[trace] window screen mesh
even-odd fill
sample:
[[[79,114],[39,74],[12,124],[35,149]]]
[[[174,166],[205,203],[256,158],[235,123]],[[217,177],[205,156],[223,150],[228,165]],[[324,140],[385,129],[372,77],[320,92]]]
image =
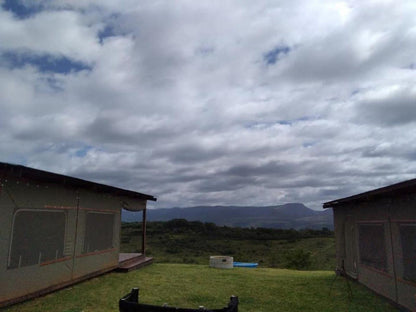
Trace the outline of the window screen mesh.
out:
[[[65,233],[65,223],[66,218],[64,212],[32,211],[21,211],[16,214],[13,227],[13,234],[9,264],[9,268],[14,268],[32,265],[56,259],[63,257]]]
[[[407,280],[416,281],[416,224],[408,224],[404,225],[400,225],[400,235],[402,248],[403,260],[403,267],[404,269],[403,274],[403,278]]]
[[[383,224],[360,224],[359,227],[359,240],[360,262],[364,264],[378,269],[385,270],[387,269],[386,249],[385,242],[385,233]]]
[[[94,213],[87,213],[86,221],[85,238],[83,252],[86,253],[103,250],[109,249],[113,248],[113,242],[114,220],[114,214]]]

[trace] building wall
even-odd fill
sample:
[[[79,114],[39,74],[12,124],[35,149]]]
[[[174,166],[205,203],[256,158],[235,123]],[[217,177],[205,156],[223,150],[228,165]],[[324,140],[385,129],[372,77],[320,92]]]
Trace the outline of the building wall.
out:
[[[0,197],[0,306],[8,303],[12,300],[47,289],[110,270],[118,266],[118,259],[120,244],[121,207],[127,205],[138,210],[145,208],[146,200],[134,200],[106,193],[95,192],[91,190],[70,188],[54,184],[43,183],[39,184],[34,181],[24,181],[14,178],[10,178],[1,180]],[[36,232],[36,226],[42,227],[42,222],[56,219],[58,224],[50,224],[54,233],[60,232],[55,236],[49,234],[39,246],[42,229]],[[25,254],[25,243],[47,248],[47,252],[39,252],[39,260],[34,262],[34,254]],[[56,256],[51,255],[50,250],[56,248]],[[107,224],[106,228],[99,228],[101,224]],[[25,234],[25,224],[29,225]],[[19,250],[19,244],[24,247]],[[23,256],[19,255],[22,251]]]
[[[392,224],[392,229],[393,253],[395,261],[397,280],[398,302],[404,306],[409,307],[409,310],[416,311],[416,280],[410,281],[404,277],[404,272],[403,242],[400,231],[403,226],[409,226],[416,227],[416,194],[408,194],[397,198],[392,203],[392,208],[390,209],[390,213]],[[414,250],[416,251],[416,236],[413,245]],[[416,258],[414,258],[412,263],[416,263]],[[414,276],[416,276],[416,272],[414,272]]]
[[[334,208],[334,218],[337,252],[337,264],[339,268],[344,267],[347,274],[378,293],[406,307],[412,311],[416,311],[416,280],[410,280],[404,275],[403,238],[400,231],[406,226],[405,230],[416,226],[416,195],[402,195],[393,197],[386,197],[363,202],[343,204]],[[384,254],[384,259],[380,256]]]

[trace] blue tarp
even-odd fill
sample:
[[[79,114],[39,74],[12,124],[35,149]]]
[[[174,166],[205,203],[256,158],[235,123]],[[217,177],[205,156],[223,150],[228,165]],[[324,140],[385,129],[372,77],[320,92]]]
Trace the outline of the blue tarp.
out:
[[[259,263],[253,263],[237,262],[233,262],[233,266],[236,267],[240,267],[253,268],[257,268],[258,264]]]

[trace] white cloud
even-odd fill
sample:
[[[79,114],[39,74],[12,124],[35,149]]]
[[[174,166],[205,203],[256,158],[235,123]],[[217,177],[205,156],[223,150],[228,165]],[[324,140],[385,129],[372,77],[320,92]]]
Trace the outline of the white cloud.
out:
[[[83,17],[79,13],[72,11],[47,11],[39,13],[32,17],[22,20],[15,18],[10,12],[0,11],[0,41],[2,42],[1,49],[6,50],[13,50],[17,52],[31,52],[39,54],[50,54],[58,56],[63,56],[84,62],[91,63],[99,52],[100,48],[97,36],[98,28],[87,24]]]
[[[43,9],[24,19],[0,8],[0,140],[2,161],[15,162],[149,193],[159,197],[159,206],[208,204],[277,204],[299,200],[317,209],[322,202],[413,177],[416,171],[413,161],[416,157],[411,148],[416,139],[411,130],[416,116],[413,108],[416,22],[413,13],[416,5],[409,1],[400,2],[306,1],[285,3],[225,1],[201,3],[192,1],[168,2],[143,1],[42,1]],[[20,55],[46,55],[52,59],[62,58],[87,64],[89,69],[61,72],[47,71],[31,60],[21,66],[2,56],[4,52]],[[274,62],[267,62],[266,54],[281,49]]]

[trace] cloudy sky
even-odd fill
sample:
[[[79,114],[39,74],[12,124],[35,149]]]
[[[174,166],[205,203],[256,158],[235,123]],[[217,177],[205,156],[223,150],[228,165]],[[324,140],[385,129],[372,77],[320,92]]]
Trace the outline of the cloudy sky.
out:
[[[327,0],[257,1],[55,0],[2,0],[0,12],[0,161],[29,166],[147,193],[159,197],[155,207],[231,204],[236,205],[266,205],[301,202],[314,209],[320,209],[321,203],[416,177],[416,1],[339,1]]]

